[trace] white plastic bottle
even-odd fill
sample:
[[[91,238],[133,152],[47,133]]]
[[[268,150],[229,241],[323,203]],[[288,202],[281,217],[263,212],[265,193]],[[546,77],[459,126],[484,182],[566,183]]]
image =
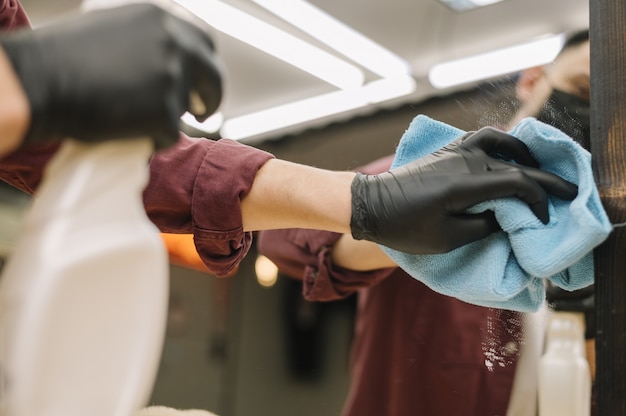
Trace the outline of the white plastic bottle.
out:
[[[167,255],[156,229],[146,216],[142,200],[142,193],[149,176],[148,160],[152,152],[152,140],[142,138],[137,140],[114,141],[91,145],[68,139],[49,164],[43,181],[23,221],[20,237],[0,279],[0,325],[3,350],[0,364],[5,383],[2,401],[6,414],[12,416],[129,416],[146,403],[152,390],[160,358],[165,330],[169,288]]]
[[[584,321],[582,314],[563,312],[554,312],[548,327],[545,353],[540,360],[538,385],[539,391],[539,416],[590,416],[591,406],[591,378],[589,366],[585,356]]]

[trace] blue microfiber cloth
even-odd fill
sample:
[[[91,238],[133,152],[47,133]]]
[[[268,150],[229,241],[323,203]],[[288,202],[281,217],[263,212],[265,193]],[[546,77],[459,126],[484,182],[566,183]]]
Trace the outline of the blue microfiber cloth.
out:
[[[572,201],[565,201],[551,196],[549,202],[550,223],[546,225],[542,224],[524,202],[514,197],[484,202],[472,208],[470,212],[493,210],[503,231],[445,254],[429,255],[408,254],[380,246],[403,270],[436,291],[477,305],[528,312],[538,310],[545,297],[544,278],[565,290],[576,290],[594,283],[593,249],[607,238],[613,228],[604,210],[593,178],[590,153],[559,130],[531,118],[525,118],[508,133],[523,141],[542,168],[578,185],[578,196]],[[400,141],[392,167],[397,167],[434,152],[466,132],[419,114],[412,122]]]

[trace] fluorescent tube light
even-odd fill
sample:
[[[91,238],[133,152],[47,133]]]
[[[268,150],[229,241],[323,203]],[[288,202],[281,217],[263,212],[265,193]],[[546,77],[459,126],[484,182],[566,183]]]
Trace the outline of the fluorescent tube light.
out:
[[[238,140],[250,137],[340,113],[364,107],[368,105],[407,95],[415,91],[416,84],[413,78],[405,75],[400,77],[378,80],[370,83],[360,88],[349,90],[342,90],[316,96],[242,116],[226,120],[220,132],[222,137]]]
[[[353,90],[339,90],[333,92],[282,105],[231,119],[226,120],[221,130],[221,136],[229,139],[238,140],[309,121],[361,107],[367,104],[362,97]]]
[[[384,78],[411,73],[410,65],[398,56],[311,4],[303,0],[251,0],[283,19],[289,22],[300,30],[315,38],[363,67]]]
[[[439,1],[452,9],[456,11],[465,11],[497,3],[498,3],[504,0],[441,0]]]
[[[363,107],[414,93],[416,86],[415,81],[410,75],[410,66],[403,60],[343,24],[303,1],[277,2],[258,0],[259,4],[299,27],[303,31],[310,34],[382,78],[364,85],[364,74],[360,69],[320,49],[218,0],[176,0],[177,3],[218,30],[273,55],[338,87],[340,90],[223,121],[222,113],[217,113],[202,123],[198,123],[190,113],[183,114],[182,120],[192,127],[210,133],[220,130],[222,136],[237,140],[261,134]],[[108,7],[139,0],[84,0],[91,8]],[[308,21],[312,15],[319,21],[316,25]]]
[[[532,42],[462,59],[451,61],[433,66],[429,73],[430,83],[435,87],[440,89],[511,73],[527,68],[548,63],[554,59],[560,50],[565,40],[565,35],[561,34],[537,40]]]
[[[370,82],[362,87],[361,89],[365,95],[367,102],[371,104],[379,103],[393,99],[411,94],[416,90],[416,83],[414,77],[407,75],[403,75],[390,78],[386,78]]]
[[[329,83],[341,89],[348,89],[360,86],[364,81],[364,74],[359,68],[327,52],[240,10],[217,0],[175,0],[181,5],[218,30],[280,59]]]

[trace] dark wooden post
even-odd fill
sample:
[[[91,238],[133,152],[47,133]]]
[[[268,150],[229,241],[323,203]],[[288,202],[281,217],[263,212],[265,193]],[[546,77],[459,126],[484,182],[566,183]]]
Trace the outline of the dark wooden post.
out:
[[[591,145],[594,173],[604,206],[613,223],[626,222],[626,2],[622,0],[590,0],[591,76]],[[626,415],[626,228],[616,228],[607,241],[595,250],[595,299],[597,332],[596,337],[596,366],[597,416]]]

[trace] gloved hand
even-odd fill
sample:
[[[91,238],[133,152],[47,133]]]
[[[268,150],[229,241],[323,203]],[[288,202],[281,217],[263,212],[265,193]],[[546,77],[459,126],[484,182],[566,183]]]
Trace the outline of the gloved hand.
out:
[[[178,124],[180,116],[189,109],[199,120],[204,120],[218,108],[222,93],[220,66],[214,54],[213,42],[205,29],[195,22],[185,20],[151,4],[136,4],[111,9],[95,11],[65,19],[33,31],[26,30],[0,37],[0,45],[8,56],[29,100],[31,111],[31,121],[24,143],[71,137],[80,141],[93,142],[109,139],[151,136],[157,150],[174,144],[179,137]]]
[[[352,206],[351,229],[353,238],[369,240],[403,252],[415,254],[430,254],[447,252],[469,243],[483,238],[500,229],[493,212],[488,211],[478,214],[469,214],[464,211],[480,202],[505,197],[516,197],[526,202],[538,218],[545,224],[549,222],[548,203],[548,193],[566,200],[573,200],[577,193],[577,186],[555,175],[541,170],[523,142],[501,131],[491,128],[484,128],[476,132],[468,133],[446,147],[426,157],[384,173],[376,175],[357,174],[352,183]]]

